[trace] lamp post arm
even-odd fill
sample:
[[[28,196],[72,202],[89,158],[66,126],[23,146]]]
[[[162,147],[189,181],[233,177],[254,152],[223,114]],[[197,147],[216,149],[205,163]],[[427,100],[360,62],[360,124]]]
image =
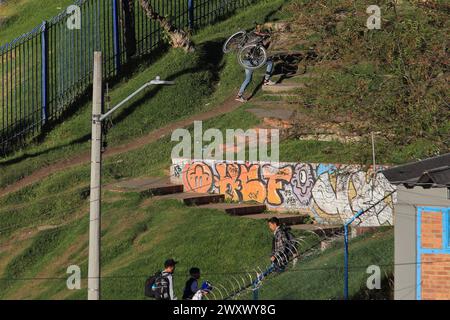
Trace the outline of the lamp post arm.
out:
[[[106,113],[104,114],[100,117],[100,121],[103,121],[114,113],[114,112],[125,104],[142,91],[148,87],[152,85],[171,85],[175,83],[172,81],[166,81],[160,80],[158,76],[156,79],[146,83],[133,93],[131,94],[110,110]]]

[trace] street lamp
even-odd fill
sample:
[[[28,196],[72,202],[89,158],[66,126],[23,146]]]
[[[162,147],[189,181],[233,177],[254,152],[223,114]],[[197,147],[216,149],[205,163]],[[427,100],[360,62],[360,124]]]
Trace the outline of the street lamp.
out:
[[[89,236],[89,252],[88,275],[88,300],[100,300],[100,252],[101,220],[100,208],[101,200],[101,163],[102,159],[101,155],[102,137],[102,122],[113,114],[117,110],[124,105],[140,92],[152,85],[171,85],[175,82],[161,80],[159,76],[145,84],[122,101],[106,113],[102,115],[103,94],[102,77],[103,79],[102,68],[102,52],[94,52],[93,90],[92,132],[91,161],[91,175],[90,198],[90,213]]]

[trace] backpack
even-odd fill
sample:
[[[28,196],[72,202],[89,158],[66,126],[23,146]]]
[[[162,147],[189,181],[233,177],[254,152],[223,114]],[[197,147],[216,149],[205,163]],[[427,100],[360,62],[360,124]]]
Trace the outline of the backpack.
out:
[[[158,300],[170,300],[169,286],[170,284],[167,276],[164,276],[161,272],[157,272],[152,276],[147,279],[145,283],[145,291],[144,293],[146,297],[154,298]]]
[[[293,254],[298,252],[297,249],[298,244],[295,237],[291,231],[291,228],[287,226],[283,226],[283,228],[282,229],[285,234],[287,239],[286,250],[286,254],[289,256],[293,256]]]
[[[148,278],[147,279],[145,283],[145,288],[144,293],[146,297],[155,298],[154,293],[152,289],[153,285],[155,284],[156,278],[160,276],[161,274],[162,273],[158,272]]]

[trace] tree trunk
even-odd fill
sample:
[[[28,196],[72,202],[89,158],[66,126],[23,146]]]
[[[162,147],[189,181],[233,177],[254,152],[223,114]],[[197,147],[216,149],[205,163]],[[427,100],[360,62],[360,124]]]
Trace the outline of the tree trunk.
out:
[[[188,33],[181,29],[177,29],[168,19],[158,14],[148,2],[147,0],[140,0],[140,3],[148,18],[158,21],[161,27],[166,33],[170,39],[170,43],[173,48],[183,48],[187,52],[193,52],[195,49],[194,45],[190,38]]]
[[[127,62],[136,54],[136,48],[135,25],[134,2],[134,0],[122,0],[123,15],[123,19],[122,24],[124,27],[124,45],[126,50]]]

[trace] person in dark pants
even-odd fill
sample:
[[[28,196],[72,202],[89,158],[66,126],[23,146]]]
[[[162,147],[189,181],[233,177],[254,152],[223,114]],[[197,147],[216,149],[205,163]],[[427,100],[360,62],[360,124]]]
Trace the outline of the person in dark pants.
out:
[[[248,100],[244,97],[244,93],[246,89],[251,82],[253,77],[254,70],[245,67],[245,79],[241,86],[237,95],[236,100],[240,102],[245,102]],[[263,82],[263,86],[268,86],[275,85],[275,82],[270,80],[273,72],[274,66],[273,60],[270,57],[267,61],[266,71]],[[267,33],[264,33],[258,28],[253,32],[255,36],[260,37],[271,36]],[[268,49],[270,45],[270,37],[263,42],[265,48]]]
[[[200,269],[195,267],[194,267],[190,269],[189,274],[190,272],[190,277],[187,281],[185,285],[184,291],[182,299],[185,300],[191,300],[196,293],[199,289],[198,285],[198,281],[200,278]]]
[[[273,217],[268,220],[268,224],[269,228],[273,233],[274,237],[272,243],[272,253],[270,259],[274,264],[277,271],[283,271],[288,262],[288,259],[286,253],[287,249],[288,239],[285,231],[281,228],[279,218]]]

